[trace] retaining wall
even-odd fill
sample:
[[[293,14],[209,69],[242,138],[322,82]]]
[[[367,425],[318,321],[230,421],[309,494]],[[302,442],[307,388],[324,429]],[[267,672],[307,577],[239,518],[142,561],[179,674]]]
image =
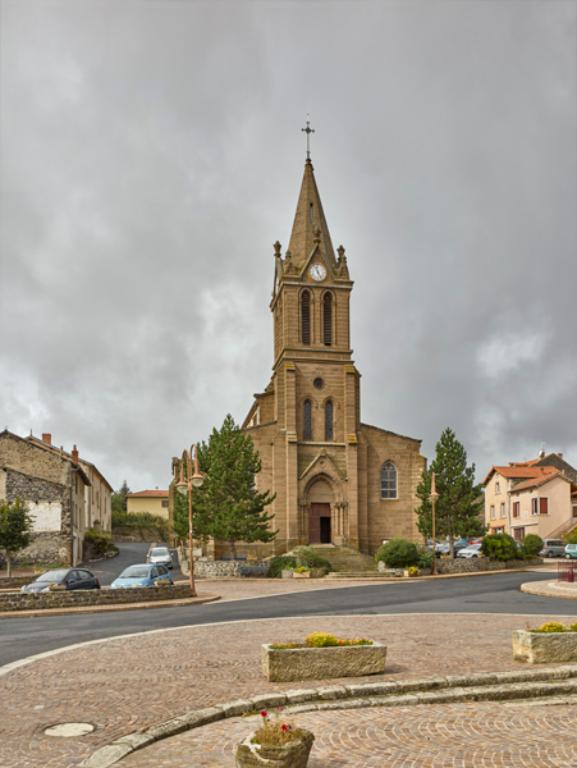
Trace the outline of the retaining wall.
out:
[[[56,590],[51,592],[32,594],[10,593],[0,593],[0,612],[54,608],[66,608],[80,606],[159,601],[165,600],[184,599],[191,596],[189,585],[176,585],[168,587],[85,590]]]

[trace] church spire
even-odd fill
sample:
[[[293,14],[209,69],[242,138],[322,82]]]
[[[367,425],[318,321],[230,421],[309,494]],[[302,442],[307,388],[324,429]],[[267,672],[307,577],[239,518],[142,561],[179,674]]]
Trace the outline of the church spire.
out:
[[[313,167],[311,160],[307,158],[305,165],[303,178],[289,244],[293,264],[300,269],[305,265],[314,248],[318,247],[320,254],[335,268],[336,260],[329,232],[315,179]]]

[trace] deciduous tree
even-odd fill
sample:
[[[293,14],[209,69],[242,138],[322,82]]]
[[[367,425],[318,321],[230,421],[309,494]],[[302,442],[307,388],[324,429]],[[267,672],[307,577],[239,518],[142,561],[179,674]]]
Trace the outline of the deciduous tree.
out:
[[[32,519],[29,514],[26,504],[18,498],[13,501],[0,501],[0,550],[4,552],[7,565],[7,575],[10,576],[12,572],[12,561],[15,554],[25,548],[30,543],[32,527]]]

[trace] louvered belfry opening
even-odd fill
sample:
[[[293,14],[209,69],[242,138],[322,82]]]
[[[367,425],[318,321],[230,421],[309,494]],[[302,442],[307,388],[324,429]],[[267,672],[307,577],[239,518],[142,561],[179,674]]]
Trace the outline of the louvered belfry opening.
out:
[[[304,401],[303,418],[303,440],[312,440],[312,406],[311,401],[308,399]]]
[[[324,345],[328,346],[332,345],[332,294],[328,293],[325,293],[323,299],[323,339]]]
[[[332,400],[327,400],[325,406],[325,442],[333,441],[334,437],[333,422],[333,404]]]
[[[310,345],[311,341],[310,305],[311,302],[310,293],[307,289],[301,293],[301,340],[303,344]]]

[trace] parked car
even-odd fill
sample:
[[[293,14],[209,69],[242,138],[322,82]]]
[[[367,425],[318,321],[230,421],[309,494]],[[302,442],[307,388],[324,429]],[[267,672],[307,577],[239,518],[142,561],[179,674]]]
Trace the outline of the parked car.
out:
[[[173,584],[172,576],[166,567],[162,565],[142,564],[136,564],[128,567],[112,582],[111,587],[113,589],[121,588],[144,587],[154,587],[158,580],[165,580]]]
[[[34,593],[47,592],[56,588],[66,590],[89,589],[100,589],[100,584],[98,579],[93,573],[86,569],[82,568],[70,568],[66,569],[57,569],[48,571],[39,576],[36,580],[29,584],[22,586],[20,590],[21,593]]]
[[[155,546],[150,548],[147,554],[147,563],[166,566],[167,568],[172,569],[173,565],[172,557],[169,549],[165,546]]]
[[[566,544],[564,551],[565,552],[564,557],[567,559],[577,559],[577,544]]]
[[[545,558],[550,557],[563,557],[565,554],[565,543],[560,539],[543,539],[543,547],[539,554],[540,556]]]
[[[456,556],[459,558],[465,558],[469,559],[483,556],[482,555],[481,548],[481,543],[476,543],[463,548],[458,551]]]

